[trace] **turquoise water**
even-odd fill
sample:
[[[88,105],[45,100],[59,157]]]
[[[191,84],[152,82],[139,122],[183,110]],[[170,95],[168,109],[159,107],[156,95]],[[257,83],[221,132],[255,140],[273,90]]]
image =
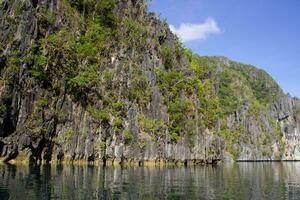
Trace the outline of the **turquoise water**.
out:
[[[122,169],[117,167],[73,166],[26,166],[0,165],[0,200],[11,199],[122,199],[255,199],[259,200],[264,199],[300,199],[300,163],[289,162],[291,163],[241,163],[213,166],[209,166],[162,168],[149,168],[145,167],[127,168]]]

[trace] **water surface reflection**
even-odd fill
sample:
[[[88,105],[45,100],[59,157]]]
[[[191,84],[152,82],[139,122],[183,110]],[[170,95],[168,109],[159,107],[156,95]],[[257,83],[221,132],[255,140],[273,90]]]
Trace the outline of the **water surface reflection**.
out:
[[[153,168],[141,167],[120,169],[122,168],[87,166],[29,166],[0,165],[0,199],[92,199],[255,199],[259,200],[264,199],[300,199],[300,163],[291,163],[240,163],[228,165],[169,168]]]

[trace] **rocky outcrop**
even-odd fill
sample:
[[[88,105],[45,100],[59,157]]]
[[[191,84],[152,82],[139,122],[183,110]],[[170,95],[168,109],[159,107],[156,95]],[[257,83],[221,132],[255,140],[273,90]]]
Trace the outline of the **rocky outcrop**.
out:
[[[295,113],[299,108],[299,100],[295,98],[289,96],[285,96],[280,98],[274,103],[270,107],[269,112],[260,115],[260,119],[256,120],[250,117],[250,118],[245,117],[245,122],[244,120],[245,128],[244,133],[250,141],[241,144],[242,151],[238,159],[238,160],[242,161],[273,160],[299,160],[299,137],[300,139],[299,130],[299,113]],[[272,126],[271,122],[276,123],[277,129]],[[263,140],[262,142],[258,141],[261,139]]]
[[[284,160],[300,160],[299,147],[300,130],[299,113],[300,103],[299,99],[293,98],[287,96],[280,99],[274,104],[272,113],[273,113],[275,118],[276,116],[281,128],[281,132],[283,133],[283,139],[282,139],[285,145],[285,147],[283,157]]]
[[[1,83],[1,100],[3,107],[3,112],[1,116],[0,133],[0,154],[5,162],[17,158],[29,158],[34,161],[45,160],[45,161],[80,160],[93,161],[100,160],[104,162],[109,161],[117,163],[155,161],[160,161],[201,163],[218,161],[222,159],[223,147],[223,141],[207,129],[199,130],[199,134],[194,138],[193,147],[190,147],[189,139],[185,136],[175,143],[171,139],[167,129],[163,128],[158,136],[141,131],[138,117],[142,114],[154,119],[159,119],[165,121],[169,121],[163,101],[163,97],[157,84],[157,76],[155,72],[155,67],[164,68],[162,59],[158,57],[157,46],[150,42],[147,49],[139,49],[135,46],[113,50],[111,57],[111,63],[106,64],[108,68],[115,69],[121,68],[128,59],[135,59],[134,51],[143,51],[135,54],[144,55],[140,61],[142,72],[149,81],[151,93],[151,98],[144,111],[141,110],[140,106],[135,100],[123,99],[125,103],[122,127],[131,132],[126,137],[113,129],[114,117],[105,122],[97,121],[82,103],[77,102],[63,89],[57,92],[50,91],[30,80],[29,69],[31,64],[23,60],[15,64],[17,68],[9,84]],[[76,14],[66,17],[67,14],[64,9],[72,9],[62,1],[57,0],[25,1],[9,1],[3,0],[0,7],[1,22],[1,57],[4,61],[3,67],[9,68],[9,57],[14,51],[19,59],[27,57],[33,54],[32,47],[34,42],[60,29],[67,28],[76,35],[82,28],[76,18]],[[145,18],[153,38],[159,36],[158,41],[172,49],[176,48],[175,37],[170,31],[167,25],[154,16],[148,16],[145,12],[145,5],[134,1],[119,1],[114,11],[120,15],[128,15],[127,9],[132,17]],[[184,68],[188,63],[182,54],[178,56],[176,65]],[[131,83],[122,72],[116,81],[124,81],[124,87]],[[45,95],[48,100],[44,105],[41,100]],[[120,93],[123,86],[119,85]],[[43,104],[39,109],[37,104]]]
[[[215,61],[208,63],[208,71],[195,79],[197,72],[190,69],[191,59],[183,49],[176,36],[172,34],[167,24],[154,15],[147,12],[147,5],[142,1],[128,1],[118,0],[114,6],[109,2],[92,5],[80,1],[44,0],[2,0],[0,7],[0,68],[1,74],[0,89],[0,157],[6,162],[16,159],[29,159],[33,161],[75,161],[79,160],[109,162],[115,164],[155,162],[167,162],[188,164],[211,163],[222,160],[225,152],[229,147],[233,152],[226,152],[226,160],[231,156],[238,160],[292,160],[299,159],[299,100],[285,95],[274,102],[267,102],[265,111],[254,114],[249,97],[245,95],[245,101],[233,111],[224,115],[205,117],[215,110],[217,103],[211,105],[207,102],[218,92],[220,86],[219,81],[226,69],[221,66],[235,69],[237,73],[241,73],[235,63],[225,58],[213,58],[220,63],[214,72]],[[241,72],[248,77],[241,80],[253,80],[253,85],[265,78],[265,74],[250,67],[250,72]],[[208,79],[215,82],[212,88],[217,91],[207,92],[206,98],[199,98],[205,92],[206,80],[201,79]],[[270,81],[260,87],[280,93],[274,83]],[[166,82],[159,76],[159,72],[165,73]],[[220,133],[226,128],[228,135]],[[221,121],[225,119],[226,123],[225,128]]]

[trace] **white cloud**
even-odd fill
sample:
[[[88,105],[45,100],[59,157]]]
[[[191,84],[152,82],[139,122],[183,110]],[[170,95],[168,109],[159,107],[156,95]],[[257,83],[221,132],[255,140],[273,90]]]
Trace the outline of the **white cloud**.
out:
[[[171,31],[177,35],[182,41],[182,42],[186,42],[196,40],[202,40],[206,39],[209,35],[216,34],[220,33],[221,32],[215,20],[211,18],[207,18],[204,23],[194,24],[188,23],[184,23],[179,26],[179,28],[176,28],[172,25],[170,25],[170,27]]]

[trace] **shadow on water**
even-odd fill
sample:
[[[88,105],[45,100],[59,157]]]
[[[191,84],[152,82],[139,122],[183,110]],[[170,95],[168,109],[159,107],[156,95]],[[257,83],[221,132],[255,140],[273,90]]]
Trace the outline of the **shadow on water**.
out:
[[[300,199],[300,163],[237,163],[229,165],[185,167],[169,168],[151,168],[143,167],[129,168],[85,166],[63,165],[29,165],[31,166],[0,165],[0,200],[13,199],[125,199],[260,199]]]

